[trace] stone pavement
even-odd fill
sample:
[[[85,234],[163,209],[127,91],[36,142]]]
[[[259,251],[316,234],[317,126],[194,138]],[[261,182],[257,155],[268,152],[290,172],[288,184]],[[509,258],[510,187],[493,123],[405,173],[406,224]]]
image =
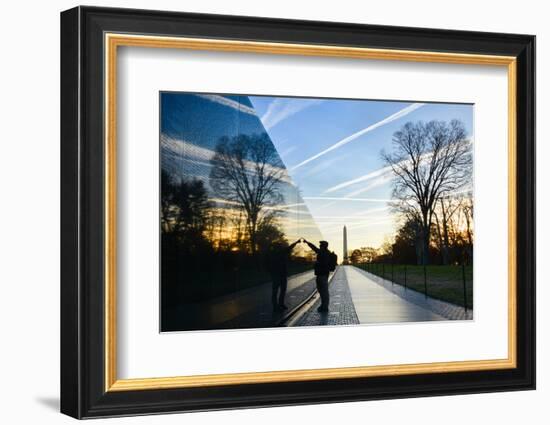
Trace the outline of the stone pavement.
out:
[[[424,294],[398,284],[392,284],[392,282],[358,268],[352,267],[354,271],[359,273],[397,296],[409,302],[432,312],[440,316],[445,319],[452,320],[469,320],[473,319],[473,312],[470,308],[466,311],[463,307],[437,299],[425,296]]]
[[[343,265],[337,268],[331,279],[329,286],[330,300],[328,313],[320,313],[316,311],[320,304],[320,297],[316,300],[302,317],[292,324],[292,326],[308,326],[331,325],[348,325],[360,323],[355,310]]]
[[[343,325],[355,324],[412,322],[452,320],[468,320],[473,318],[472,310],[465,311],[463,307],[425,296],[421,293],[390,282],[353,266],[339,266],[329,284],[330,302],[328,314],[315,311],[320,304],[319,298],[308,303],[288,325],[296,326]]]
[[[415,322],[445,320],[445,318],[424,307],[410,302],[399,296],[384,286],[379,284],[363,273],[358,268],[351,266],[345,266],[345,272],[352,298],[359,320],[360,324],[371,323],[382,323]]]

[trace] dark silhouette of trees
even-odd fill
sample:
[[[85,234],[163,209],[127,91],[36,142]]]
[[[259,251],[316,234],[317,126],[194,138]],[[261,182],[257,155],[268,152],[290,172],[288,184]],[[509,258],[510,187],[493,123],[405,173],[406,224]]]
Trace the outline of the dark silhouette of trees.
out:
[[[288,245],[284,234],[279,227],[274,224],[264,220],[258,227],[256,235],[256,242],[259,250],[263,252],[267,252],[272,245],[281,245],[285,246]]]
[[[161,174],[161,202],[160,206],[161,218],[161,258],[162,300],[163,306],[172,306],[186,299],[193,299],[197,291],[190,283],[189,277],[203,269],[203,259],[210,258],[211,245],[206,236],[211,215],[211,205],[208,199],[207,191],[202,181],[195,179],[175,179],[163,170]]]
[[[429,248],[432,261],[442,265],[461,264],[471,264],[473,251],[473,232],[471,211],[473,202],[470,194],[458,195],[442,198],[438,201],[433,213],[434,221],[431,225],[431,236]],[[423,256],[422,224],[419,217],[412,214],[403,216],[402,224],[396,232],[392,246],[392,260],[397,263],[414,264],[421,265]],[[380,260],[379,255],[376,260]]]
[[[393,152],[389,154],[382,152],[382,157],[385,162],[392,170],[395,177],[394,184],[393,196],[397,201],[397,207],[407,214],[409,219],[417,220],[420,224],[419,233],[422,243],[422,264],[428,264],[434,210],[437,202],[442,198],[461,188],[470,181],[472,161],[471,149],[463,123],[457,120],[451,122],[433,121],[426,123],[421,122],[413,123],[409,122],[393,135]]]
[[[161,172],[161,229],[163,233],[169,233],[172,229],[173,215],[172,210],[173,202],[174,186],[168,173],[164,169]]]
[[[423,245],[422,234],[420,230],[421,224],[417,217],[410,216],[399,229],[397,232],[393,246],[394,259],[397,263],[414,264],[415,262],[418,264],[422,264],[423,252]]]
[[[363,261],[363,257],[362,253],[360,249],[356,249],[352,251],[350,258],[350,262],[355,265],[360,263]]]
[[[455,232],[452,225],[453,218],[461,206],[460,200],[453,197],[449,197],[443,198],[442,196],[437,204],[434,212],[435,226],[437,231],[438,243],[443,265],[450,265],[450,260],[451,240]]]
[[[170,233],[189,249],[193,247],[195,244],[203,241],[211,206],[206,189],[202,181],[195,179],[190,180],[182,179],[174,183],[166,172],[162,170],[161,177],[161,222],[163,232]]]
[[[284,168],[267,134],[263,133],[258,135],[239,135],[233,138],[224,137],[220,139],[215,148],[215,154],[211,160],[210,185],[215,193],[222,198],[236,202],[243,211],[245,216],[246,230],[250,244],[250,253],[255,254],[258,248],[258,231],[264,223],[272,223],[275,215],[275,210],[267,208],[282,202],[283,197],[280,191],[280,184],[284,174]]]

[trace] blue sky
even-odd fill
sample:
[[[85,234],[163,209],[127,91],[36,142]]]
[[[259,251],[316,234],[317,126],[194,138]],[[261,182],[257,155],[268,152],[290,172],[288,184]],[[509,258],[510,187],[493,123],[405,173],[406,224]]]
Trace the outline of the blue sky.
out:
[[[422,103],[383,101],[291,98],[255,96],[248,97],[278,151],[293,181],[297,184],[306,203],[323,236],[338,254],[342,255],[342,228],[344,224],[348,226],[348,245],[350,249],[366,246],[377,247],[383,243],[385,237],[394,234],[395,222],[387,207],[387,203],[391,198],[391,173],[384,169],[380,154],[383,149],[391,151],[392,134],[408,121],[452,120],[457,119],[462,121],[471,138],[473,129],[473,106],[461,104]]]

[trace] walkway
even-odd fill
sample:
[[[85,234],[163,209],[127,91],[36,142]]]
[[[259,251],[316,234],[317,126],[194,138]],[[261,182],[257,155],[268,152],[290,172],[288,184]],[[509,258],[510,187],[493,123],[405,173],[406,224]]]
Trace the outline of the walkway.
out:
[[[452,320],[469,320],[473,319],[473,310],[469,309],[465,310],[463,307],[428,296],[427,297],[422,293],[398,284],[392,284],[392,282],[358,268],[353,267],[354,270],[362,274],[369,279],[375,282],[387,290],[409,302],[423,308],[431,311],[441,316],[445,319]]]
[[[316,311],[320,304],[320,298],[317,296],[316,300],[310,304],[310,306],[306,313],[287,324],[290,326],[308,326],[331,325],[347,325],[360,323],[355,310],[348,284],[346,276],[345,267],[340,266],[335,272],[331,279],[329,286],[330,300],[328,313],[320,313]]]
[[[360,323],[384,323],[407,322],[415,322],[439,320],[445,320],[445,318],[429,310],[429,309],[410,302],[406,300],[379,284],[366,273],[352,266],[345,266],[346,274],[350,288],[352,298]]]
[[[307,310],[302,311],[300,316],[289,323],[289,326],[345,325],[353,324],[412,322],[435,321],[471,318],[471,313],[465,314],[463,308],[431,298],[412,290],[405,290],[398,285],[394,285],[369,273],[352,266],[340,266],[335,273],[329,286],[330,298],[329,313],[320,313],[316,310],[320,303],[319,299],[309,304]]]

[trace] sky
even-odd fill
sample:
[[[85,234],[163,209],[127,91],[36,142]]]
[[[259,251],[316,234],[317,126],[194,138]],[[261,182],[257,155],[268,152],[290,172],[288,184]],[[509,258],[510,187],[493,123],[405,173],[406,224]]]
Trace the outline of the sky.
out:
[[[407,122],[460,119],[464,124],[469,138],[473,140],[473,105],[362,100],[317,99],[258,96],[248,96],[253,108],[267,131],[293,181],[299,188],[301,195],[323,236],[329,243],[329,247],[343,258],[343,245],[342,229],[345,224],[348,229],[348,250],[367,246],[378,247],[396,231],[396,222],[388,207],[388,203],[391,199],[391,173],[381,160],[382,149],[391,153],[392,135]]]

